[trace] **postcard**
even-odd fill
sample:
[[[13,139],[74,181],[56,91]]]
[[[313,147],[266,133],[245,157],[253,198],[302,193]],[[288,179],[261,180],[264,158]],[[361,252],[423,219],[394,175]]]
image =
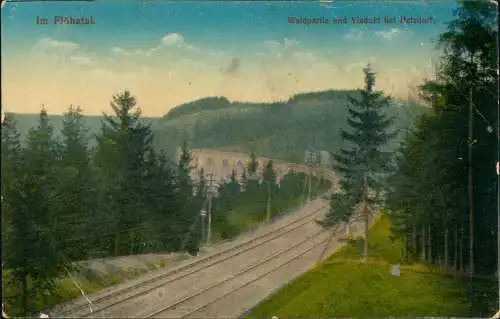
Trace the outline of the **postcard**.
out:
[[[241,318],[436,316],[488,317],[498,311],[499,223],[497,202],[499,149],[497,5],[495,1],[382,1],[326,0],[312,1],[10,0],[2,1],[1,17],[2,199],[2,309],[4,316],[127,318]]]

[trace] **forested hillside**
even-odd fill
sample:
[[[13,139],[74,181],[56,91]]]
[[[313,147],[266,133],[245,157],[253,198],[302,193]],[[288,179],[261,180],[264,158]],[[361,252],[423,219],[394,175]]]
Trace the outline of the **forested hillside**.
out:
[[[343,144],[339,131],[345,127],[350,103],[347,96],[359,97],[359,91],[340,91],[330,90],[322,92],[314,92],[295,95],[286,102],[268,103],[246,103],[236,102],[230,103],[224,98],[205,99],[179,106],[168,113],[157,125],[160,146],[166,145],[171,141],[177,141],[184,137],[196,148],[221,148],[248,153],[253,152],[273,158],[280,158],[295,162],[303,162],[303,152],[308,148],[333,152],[339,149]],[[397,117],[393,127],[404,131],[411,127],[413,120],[425,109],[414,101],[402,102],[394,100],[386,111],[388,115]],[[400,140],[396,139],[388,148],[394,148]]]
[[[262,156],[296,162],[303,162],[303,152],[309,148],[334,152],[343,145],[339,130],[345,127],[349,104],[348,95],[359,96],[359,91],[342,91],[330,90],[321,92],[312,92],[295,95],[285,102],[271,103],[229,102],[225,97],[209,97],[177,106],[161,118],[141,118],[142,123],[150,123],[155,134],[155,145],[172,156],[175,150],[181,146],[182,141],[187,141],[193,148],[219,148],[246,153],[253,152]],[[414,101],[400,101],[394,100],[385,112],[398,118],[393,127],[404,131],[412,126],[414,119],[426,109]],[[38,121],[38,115],[24,114],[16,114],[19,132],[23,135]],[[91,135],[100,132],[102,116],[90,116],[85,118]],[[56,133],[61,130],[63,117],[58,115],[49,115]],[[400,139],[395,139],[388,147],[394,149],[398,144]]]

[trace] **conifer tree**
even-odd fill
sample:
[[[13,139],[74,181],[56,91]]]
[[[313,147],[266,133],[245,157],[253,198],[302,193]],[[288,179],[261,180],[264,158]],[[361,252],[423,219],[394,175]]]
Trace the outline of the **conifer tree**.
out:
[[[255,154],[252,152],[250,155],[250,161],[248,165],[248,174],[251,175],[255,174],[257,172],[258,166],[258,165]]]
[[[82,260],[89,256],[89,251],[94,234],[95,235],[93,226],[90,222],[92,218],[91,211],[97,209],[95,201],[95,188],[92,183],[88,144],[88,131],[81,108],[74,106],[70,106],[63,121],[61,158],[62,164],[59,174],[59,180],[60,194],[63,199],[58,207],[60,222],[65,225],[64,247],[67,254],[67,258],[71,260]]]
[[[152,134],[150,126],[140,122],[141,110],[137,105],[136,100],[128,90],[114,96],[111,103],[114,114],[113,116],[105,114],[101,133],[98,137],[97,153],[95,158],[99,173],[103,193],[101,198],[103,206],[101,218],[98,220],[103,223],[102,228],[102,233],[112,235],[111,243],[108,247],[112,250],[114,255],[131,254],[139,247],[140,237],[136,231],[143,222],[141,213],[146,205],[144,201],[146,190],[144,180],[146,173],[146,159],[152,148]]]
[[[263,173],[263,180],[265,188],[266,198],[267,198],[266,203],[266,220],[270,220],[272,212],[271,211],[272,207],[271,207],[274,194],[276,186],[276,173],[275,173],[272,160],[269,160],[264,168]]]
[[[177,166],[177,191],[179,195],[179,214],[176,222],[177,226],[177,232],[180,237],[180,250],[185,250],[194,255],[198,252],[201,241],[201,227],[205,227],[201,223],[201,217],[199,220],[198,216],[203,208],[194,201],[193,190],[194,185],[190,175],[193,168],[191,164],[192,157],[191,152],[187,145],[187,142],[184,141],[182,145],[180,157]]]
[[[385,147],[389,141],[397,136],[398,131],[391,131],[394,117],[387,116],[385,112],[390,104],[391,98],[380,91],[375,90],[376,75],[369,64],[363,69],[364,75],[365,87],[359,91],[359,97],[349,96],[350,105],[348,108],[349,116],[347,120],[350,130],[342,130],[341,135],[347,147],[340,149],[339,153],[333,155],[336,162],[334,168],[341,174],[340,183],[341,192],[331,196],[330,210],[322,224],[327,226],[343,222],[347,223],[353,214],[362,202],[368,202],[367,194],[370,188],[380,195],[384,185],[379,181],[386,174],[393,154],[386,151]],[[365,215],[365,223],[368,223],[368,217]],[[380,199],[380,197],[371,200]]]
[[[403,145],[398,163],[399,169],[392,182],[393,186],[389,194],[391,214],[397,233],[402,235],[408,244],[407,249],[411,254],[429,262],[443,261],[445,266],[472,275],[477,272],[491,274],[497,269],[497,227],[498,215],[496,210],[497,194],[497,176],[493,173],[497,155],[494,150],[499,136],[492,126],[498,114],[497,38],[498,34],[497,8],[494,3],[486,1],[461,1],[455,12],[455,19],[448,24],[448,28],[439,38],[439,45],[443,51],[433,80],[427,80],[421,88],[422,96],[431,108],[429,115],[418,120],[415,132],[409,135]]]
[[[7,280],[3,281],[3,288],[12,287],[14,282],[18,284],[20,298],[17,304],[8,298],[7,289],[3,289],[4,302],[12,309],[22,309],[26,311],[17,315],[27,315],[32,309],[28,303],[30,299],[30,292],[28,288],[28,276],[35,271],[30,261],[36,257],[34,250],[30,249],[31,243],[26,239],[33,238],[36,231],[29,211],[24,208],[23,186],[24,174],[23,150],[21,146],[20,135],[17,131],[15,118],[13,114],[6,114],[1,125],[2,134],[1,139],[2,143],[1,172],[2,181],[1,185],[2,227],[2,270],[4,274],[5,268],[10,270],[12,283]]]
[[[42,109],[39,116],[38,125],[30,130],[28,134],[22,160],[15,164],[23,171],[18,180],[5,196],[5,204],[10,216],[8,224],[10,228],[7,238],[7,254],[4,259],[6,266],[13,271],[13,279],[20,284],[22,293],[21,306],[17,308],[23,310],[23,315],[32,314],[36,307],[33,303],[33,298],[37,291],[55,292],[55,281],[67,268],[71,268],[71,264],[65,257],[62,237],[64,225],[59,222],[58,206],[62,199],[58,183],[60,164],[60,145],[53,135],[53,129],[45,109]]]

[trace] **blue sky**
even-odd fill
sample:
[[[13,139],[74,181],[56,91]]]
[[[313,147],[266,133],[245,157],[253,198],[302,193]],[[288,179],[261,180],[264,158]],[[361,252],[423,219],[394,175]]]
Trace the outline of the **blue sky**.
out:
[[[412,85],[431,72],[437,52],[432,41],[446,28],[445,23],[453,19],[452,12],[456,5],[455,1],[336,1],[332,3],[261,1],[252,2],[96,0],[92,2],[7,3],[2,9],[2,79],[6,106],[20,112],[36,112],[43,103],[53,113],[60,113],[70,104],[80,104],[90,115],[109,110],[108,101],[113,94],[125,88],[132,90],[147,115],[161,115],[177,104],[209,95],[223,95],[233,100],[264,101],[282,99],[299,92],[337,88],[342,89],[362,86],[362,65],[371,61],[379,75],[379,86],[393,95],[403,94]],[[392,16],[433,17],[435,24],[406,24],[353,25],[294,25],[287,22],[289,16],[315,18],[355,17]],[[54,25],[53,16],[92,17],[96,25]],[[49,19],[49,25],[36,25],[36,16]]]

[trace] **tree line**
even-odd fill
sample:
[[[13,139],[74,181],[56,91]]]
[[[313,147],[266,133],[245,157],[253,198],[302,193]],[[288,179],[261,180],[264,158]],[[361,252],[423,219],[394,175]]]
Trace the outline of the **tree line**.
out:
[[[391,129],[390,123],[396,119],[384,112],[391,98],[382,92],[374,89],[376,75],[369,66],[365,70],[365,86],[357,97],[351,97],[348,120],[348,129],[342,131],[342,137],[347,146],[335,154],[335,167],[341,175],[341,192],[332,196],[330,212],[322,224],[327,226],[352,220],[357,213],[366,221],[376,206],[385,207],[392,220],[394,238],[405,240],[405,261],[422,261],[440,266],[452,273],[473,275],[492,275],[497,271],[498,241],[498,177],[495,173],[495,164],[498,160],[498,145],[499,133],[494,121],[498,116],[498,49],[496,42],[498,35],[496,5],[485,1],[461,1],[455,12],[455,20],[449,23],[447,31],[440,35],[439,44],[443,50],[433,78],[426,80],[419,88],[420,96],[430,110],[416,119],[414,128],[400,132]],[[399,134],[403,134],[403,140],[397,152],[388,152],[384,147]],[[366,258],[368,233],[366,228],[364,253]]]
[[[498,48],[496,44],[498,35],[496,6],[488,1],[463,1],[455,12],[456,19],[449,24],[447,31],[440,35],[439,44],[444,50],[434,79],[426,81],[420,88],[422,96],[432,109],[430,114],[420,117],[414,130],[408,133],[398,158],[399,170],[393,178],[389,201],[395,224],[395,230],[405,238],[408,253],[411,257],[442,265],[446,269],[468,274],[494,274],[497,268],[498,200],[498,178],[495,173],[495,164],[498,160],[498,145],[499,133],[495,121],[498,116]]]
[[[154,137],[150,125],[140,121],[141,113],[135,98],[128,90],[112,97],[111,105],[114,115],[105,114],[99,134],[90,136],[80,107],[71,106],[65,116],[61,132],[55,132],[45,109],[41,110],[37,126],[30,130],[25,139],[21,138],[16,128],[15,114],[6,114],[2,124],[1,200],[2,210],[3,291],[9,314],[29,315],[39,308],[35,302],[41,293],[55,293],[58,278],[68,275],[78,267],[75,262],[88,259],[153,252],[185,252],[196,254],[202,244],[200,234],[201,228],[199,216],[207,196],[207,187],[202,170],[199,181],[192,180],[191,152],[185,142],[179,159],[173,158],[154,146]],[[228,222],[229,212],[237,213],[251,203],[265,203],[270,199],[269,217],[298,204],[296,200],[303,194],[305,175],[291,172],[277,183],[272,161],[268,162],[262,177],[256,176],[257,163],[253,154],[252,160],[241,178],[234,173],[230,180],[219,188],[218,195],[214,200],[214,230],[224,239],[233,237],[242,231]],[[265,221],[267,207],[256,204],[245,211],[256,216],[258,221]],[[318,184],[325,190],[329,187],[327,182],[318,180]]]

